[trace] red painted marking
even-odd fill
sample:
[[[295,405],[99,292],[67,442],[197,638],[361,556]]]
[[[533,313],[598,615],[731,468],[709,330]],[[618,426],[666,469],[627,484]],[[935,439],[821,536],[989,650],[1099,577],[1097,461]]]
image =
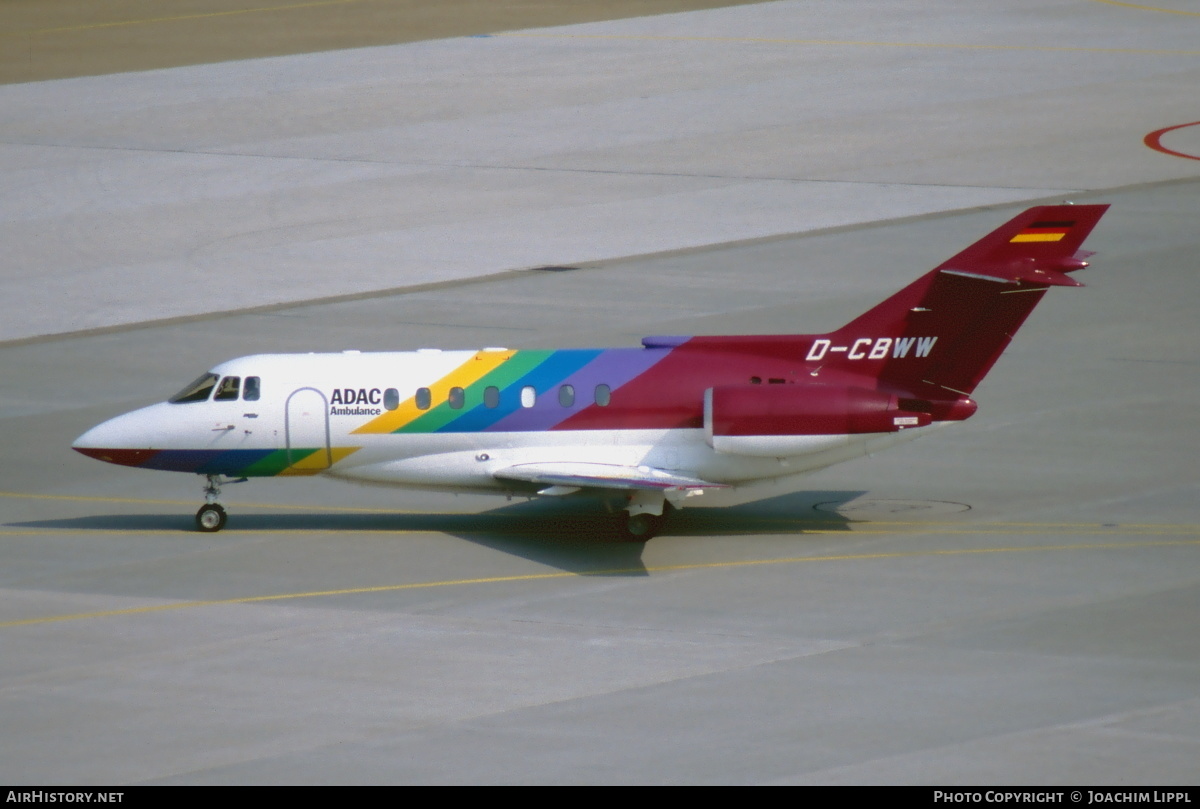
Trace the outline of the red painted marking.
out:
[[[1152,149],[1167,154],[1187,159],[1200,160],[1200,156],[1180,152],[1167,148],[1161,144],[1161,140],[1162,136],[1169,132],[1183,128],[1200,125],[1200,121],[1177,125],[1165,128],[1147,134],[1144,139],[1145,145]]]
[[[89,457],[114,464],[138,467],[159,453],[159,450],[136,449],[81,448],[73,447],[76,451]]]

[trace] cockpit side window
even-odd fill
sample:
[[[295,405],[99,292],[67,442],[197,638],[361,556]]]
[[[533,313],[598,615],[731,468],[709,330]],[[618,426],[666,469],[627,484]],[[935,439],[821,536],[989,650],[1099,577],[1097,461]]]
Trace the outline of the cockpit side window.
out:
[[[221,380],[214,397],[214,401],[224,401],[237,400],[239,395],[240,385],[240,377],[230,376]]]
[[[257,401],[260,397],[260,377],[256,376],[250,376],[245,379],[243,390],[243,400],[248,401]]]
[[[206,373],[167,400],[174,404],[207,401],[219,377],[212,373]]]

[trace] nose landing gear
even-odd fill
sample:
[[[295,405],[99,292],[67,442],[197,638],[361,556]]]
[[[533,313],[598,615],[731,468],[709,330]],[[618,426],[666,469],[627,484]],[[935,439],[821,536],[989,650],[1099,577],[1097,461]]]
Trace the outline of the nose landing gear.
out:
[[[202,506],[195,515],[195,521],[197,529],[202,532],[218,532],[225,526],[227,519],[227,514],[225,510],[220,504],[214,503]]]
[[[246,478],[222,481],[217,475],[209,474],[206,478],[204,489],[206,504],[199,509],[194,517],[197,530],[204,532],[218,532],[227,524],[227,513],[218,501],[222,483],[235,483],[244,482]]]

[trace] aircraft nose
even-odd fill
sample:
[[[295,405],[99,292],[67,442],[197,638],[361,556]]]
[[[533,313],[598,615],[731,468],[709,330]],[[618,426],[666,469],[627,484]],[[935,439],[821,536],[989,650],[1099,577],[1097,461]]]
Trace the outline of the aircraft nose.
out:
[[[80,436],[72,443],[72,448],[88,457],[114,464],[130,466],[140,466],[159,452],[146,448],[144,439],[139,441],[132,413],[119,416],[97,425]]]

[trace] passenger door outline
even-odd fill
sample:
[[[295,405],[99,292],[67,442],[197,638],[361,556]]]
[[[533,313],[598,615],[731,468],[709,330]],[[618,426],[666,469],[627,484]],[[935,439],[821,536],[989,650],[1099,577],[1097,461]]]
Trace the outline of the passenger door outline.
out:
[[[286,445],[289,467],[305,460],[305,467],[313,469],[325,469],[332,465],[330,438],[329,405],[325,395],[317,388],[306,387],[295,390],[287,397],[285,408],[285,429]],[[311,456],[301,451],[315,448],[319,451]]]

